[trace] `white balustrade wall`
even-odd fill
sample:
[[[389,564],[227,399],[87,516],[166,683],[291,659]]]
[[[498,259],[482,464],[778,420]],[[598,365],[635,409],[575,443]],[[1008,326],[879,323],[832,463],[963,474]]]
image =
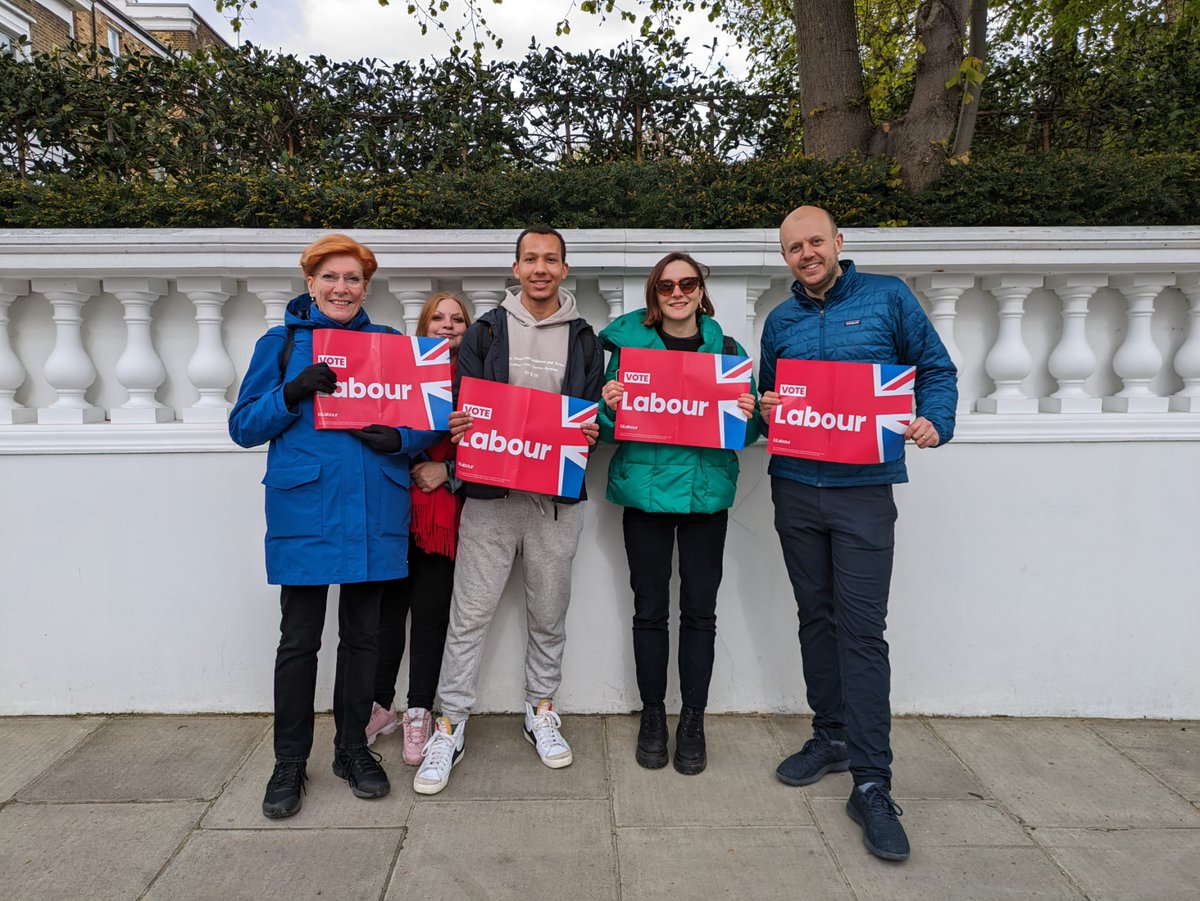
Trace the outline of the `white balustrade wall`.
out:
[[[956,440],[942,449],[908,452],[911,483],[895,489],[900,516],[889,625],[896,712],[1200,718],[1200,228],[1100,229],[847,230],[844,255],[866,270],[900,275],[915,289],[961,372]],[[262,450],[243,451],[227,438],[226,417],[256,340],[301,289],[298,254],[318,233],[299,231],[0,231],[0,714],[135,711],[249,711],[270,709],[278,591],[263,583]],[[743,451],[743,474],[731,520],[721,592],[712,710],[805,710],[794,606],[774,531],[763,444]],[[643,305],[644,276],[663,252],[685,248],[712,268],[709,289],[722,325],[756,354],[763,321],[789,293],[774,231],[568,231],[569,284],[596,326]],[[568,711],[622,711],[638,707],[628,626],[632,608],[618,510],[602,499],[610,448],[600,448],[588,469],[589,513],[576,564],[561,708]],[[498,305],[508,284],[515,232],[356,232],[380,257],[366,305],[373,319],[411,332],[424,297],[437,288],[459,292],[477,313]],[[522,700],[523,611],[517,575],[492,629],[480,690],[480,710],[514,710]],[[318,701],[328,705],[336,634],[331,604]]]

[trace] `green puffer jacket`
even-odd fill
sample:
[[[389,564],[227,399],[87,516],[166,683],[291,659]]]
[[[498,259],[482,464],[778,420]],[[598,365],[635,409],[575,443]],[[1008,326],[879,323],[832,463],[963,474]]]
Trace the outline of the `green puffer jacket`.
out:
[[[612,503],[654,513],[713,513],[729,508],[734,502],[739,465],[736,453],[730,450],[635,442],[619,442],[610,464],[606,497]],[[624,314],[600,333],[604,348],[612,352],[604,382],[615,379],[619,371],[621,347],[666,349],[655,328],[643,325],[645,309]],[[724,336],[719,324],[709,316],[701,315],[700,325],[703,341],[700,351],[708,353],[722,353]],[[614,442],[614,412],[601,400],[599,409],[601,440]],[[761,432],[761,420],[757,412],[747,424],[746,445],[753,443]],[[748,356],[741,346],[737,345],[738,354]],[[751,392],[757,395],[752,377]]]

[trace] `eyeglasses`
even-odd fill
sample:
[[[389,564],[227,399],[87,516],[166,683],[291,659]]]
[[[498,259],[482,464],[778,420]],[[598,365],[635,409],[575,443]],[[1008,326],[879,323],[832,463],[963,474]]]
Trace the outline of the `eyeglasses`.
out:
[[[342,276],[329,273],[324,273],[318,276],[322,285],[332,288],[340,281],[344,282],[347,288],[359,288],[364,282],[363,277],[356,275]]]
[[[679,279],[678,281],[664,280],[660,280],[655,283],[655,290],[658,295],[664,297],[672,296],[677,286],[682,294],[687,295],[693,294],[701,284],[701,279],[694,277]]]

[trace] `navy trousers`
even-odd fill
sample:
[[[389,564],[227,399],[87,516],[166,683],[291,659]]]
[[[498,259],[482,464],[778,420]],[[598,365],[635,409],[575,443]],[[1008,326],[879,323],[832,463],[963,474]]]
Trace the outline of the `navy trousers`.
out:
[[[778,477],[771,478],[776,526],[797,605],[802,662],[808,702],[814,713],[814,726],[848,742],[855,785],[877,782],[890,789],[892,755],[890,745],[890,664],[884,635],[893,558],[896,510],[890,485],[837,488],[821,488]]]

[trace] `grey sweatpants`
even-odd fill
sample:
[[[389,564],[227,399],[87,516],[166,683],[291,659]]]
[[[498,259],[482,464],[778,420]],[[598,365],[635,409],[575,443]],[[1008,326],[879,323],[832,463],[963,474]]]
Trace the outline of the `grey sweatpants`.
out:
[[[467,499],[461,517],[449,627],[443,657],[439,690],[442,713],[454,723],[465,721],[476,701],[477,683],[488,629],[494,616],[516,554],[522,554],[526,602],[528,637],[525,656],[526,700],[534,704],[541,698],[553,698],[561,682],[562,656],[565,645],[565,619],[571,593],[571,569],[583,523],[583,504],[556,505],[546,496],[516,492],[506,498],[490,500]]]

